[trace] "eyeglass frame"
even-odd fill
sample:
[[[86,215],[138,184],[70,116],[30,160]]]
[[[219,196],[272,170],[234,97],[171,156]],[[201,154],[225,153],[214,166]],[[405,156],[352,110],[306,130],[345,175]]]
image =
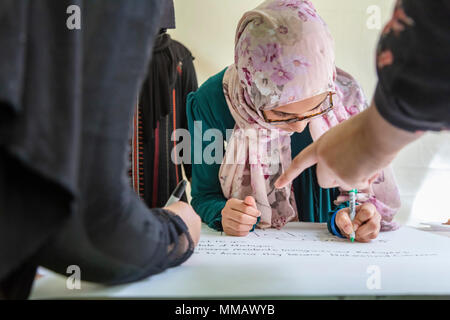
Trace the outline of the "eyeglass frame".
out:
[[[318,113],[306,116],[300,117],[295,117],[290,119],[284,120],[274,120],[268,119],[265,113],[266,112],[262,112],[265,122],[272,124],[279,125],[286,124],[290,124],[302,121],[314,119],[325,114],[326,114],[331,111],[334,107],[332,96],[333,96],[334,92],[329,92],[326,98],[315,107],[311,110],[314,110],[318,108],[329,98],[329,100],[330,106],[326,109]]]

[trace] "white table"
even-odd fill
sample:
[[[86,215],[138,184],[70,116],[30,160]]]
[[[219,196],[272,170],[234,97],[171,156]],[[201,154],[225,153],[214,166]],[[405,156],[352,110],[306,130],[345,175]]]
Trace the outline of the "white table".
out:
[[[399,231],[382,233],[373,244],[350,243],[329,235],[324,224],[300,223],[290,223],[279,232],[275,230],[263,231],[259,230],[246,238],[228,237],[203,226],[200,244],[193,256],[182,265],[168,270],[142,281],[125,285],[109,287],[81,281],[81,290],[69,290],[66,286],[66,278],[48,271],[36,281],[30,299],[65,298],[227,298],[277,298],[300,299],[310,298],[345,299],[359,298],[380,299],[417,297],[424,298],[450,298],[450,234],[443,232],[448,237],[435,235],[428,232],[413,233],[425,237],[418,243],[414,243],[416,236],[408,240],[401,250],[395,249],[403,233],[411,232],[405,227]],[[367,282],[371,274],[370,266],[379,266],[381,273],[381,288],[368,288]],[[412,255],[427,255],[431,257],[417,258]],[[420,245],[432,248],[417,250]]]

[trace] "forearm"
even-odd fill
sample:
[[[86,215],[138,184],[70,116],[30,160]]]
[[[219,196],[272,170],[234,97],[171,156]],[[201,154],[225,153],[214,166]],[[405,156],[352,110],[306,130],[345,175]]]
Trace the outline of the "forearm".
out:
[[[194,209],[201,218],[203,222],[207,224],[209,227],[214,229],[218,231],[223,231],[221,221],[222,217],[221,212],[225,205],[227,200],[223,196],[222,194],[217,194],[208,195],[198,194],[193,196],[191,203]]]
[[[359,137],[358,142],[362,151],[359,155],[358,161],[365,163],[368,170],[374,172],[379,170],[388,166],[390,162],[394,159],[398,152],[407,145],[422,136],[422,132],[413,133],[398,128],[392,125],[383,118],[379,113],[374,103],[369,108],[352,119],[356,128],[355,133]]]

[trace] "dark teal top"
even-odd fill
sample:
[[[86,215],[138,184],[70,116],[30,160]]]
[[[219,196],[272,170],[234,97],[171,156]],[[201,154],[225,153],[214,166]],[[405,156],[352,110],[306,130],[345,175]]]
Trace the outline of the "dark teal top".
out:
[[[212,164],[205,164],[203,157],[203,150],[213,141],[202,141],[203,132],[212,128],[218,129],[226,139],[226,129],[234,129],[235,121],[230,112],[223,92],[222,83],[225,70],[210,78],[195,92],[189,93],[187,101],[187,112],[188,124],[191,137],[192,181],[192,198],[191,205],[207,225],[222,232],[221,217],[221,211],[224,207],[227,200],[223,195],[218,175],[222,159]],[[311,222],[329,222],[330,214],[338,208],[333,203],[339,193],[337,188],[323,189],[318,184],[314,166],[306,170],[293,181],[294,193],[300,221]],[[294,133],[291,137],[291,144],[292,158],[313,142],[308,127],[301,133]]]

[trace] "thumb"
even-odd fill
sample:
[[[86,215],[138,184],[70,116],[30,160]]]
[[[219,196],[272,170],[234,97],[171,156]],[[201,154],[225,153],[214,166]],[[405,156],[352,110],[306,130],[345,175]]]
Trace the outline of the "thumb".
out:
[[[350,219],[348,210],[350,209],[346,208],[345,209],[341,209],[336,216],[335,221],[336,224],[340,231],[348,235],[349,234],[353,231],[352,226],[352,222]]]
[[[317,163],[316,150],[318,145],[314,142],[297,155],[293,160],[291,164],[287,170],[279,177],[275,183],[275,188],[281,188],[285,186],[292,181],[306,169],[312,166]]]
[[[247,196],[244,200],[244,204],[254,207],[256,210],[257,208],[255,199],[251,196]]]

